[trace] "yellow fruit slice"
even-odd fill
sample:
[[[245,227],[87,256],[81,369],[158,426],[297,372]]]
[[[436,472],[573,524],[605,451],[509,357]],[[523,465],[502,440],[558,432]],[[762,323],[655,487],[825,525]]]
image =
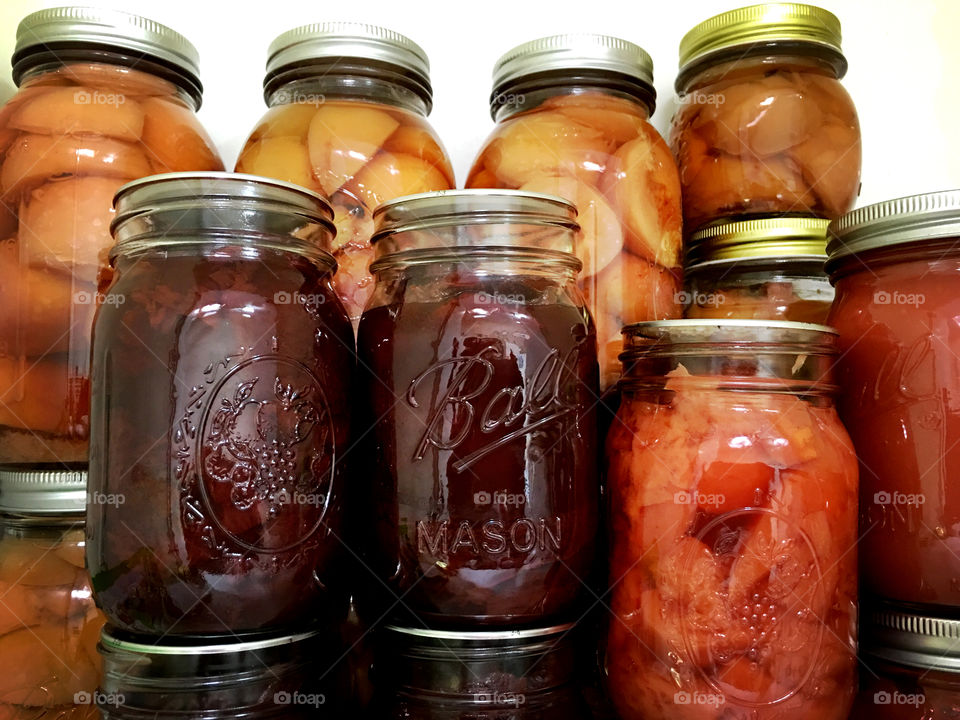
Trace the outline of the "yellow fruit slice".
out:
[[[66,421],[68,390],[68,370],[66,364],[53,360],[27,360],[22,364],[10,358],[0,358],[0,425],[45,432],[57,432]]]
[[[241,173],[248,173],[272,178],[296,184],[315,191],[321,191],[319,184],[314,179],[305,142],[299,138],[290,136],[281,137],[265,137],[246,146],[238,159],[235,171]]]
[[[317,110],[317,106],[310,104],[286,104],[270,108],[253,131],[244,146],[263,138],[286,137],[298,138],[306,142],[310,124]]]
[[[0,655],[4,660],[6,671],[0,674],[0,701],[17,705],[44,706],[73,705],[75,694],[82,691],[90,692],[97,687],[98,679],[96,670],[71,633],[64,627],[42,625],[37,627],[12,632],[0,637]]]
[[[142,102],[145,115],[142,140],[149,163],[155,173],[188,171],[223,170],[224,166],[215,145],[192,111],[178,100],[162,98],[149,98]]]
[[[78,85],[97,89],[110,93],[122,93],[126,96],[162,96],[175,97],[179,91],[177,87],[169,81],[143,71],[108,63],[77,63],[63,66],[50,75],[51,82],[62,83],[67,80]]]
[[[308,151],[314,174],[325,193],[329,196],[357,174],[377,153],[389,136],[397,129],[400,122],[390,114],[378,108],[358,103],[324,105],[317,109],[308,129]]]
[[[384,150],[393,153],[408,155],[422,160],[440,170],[447,178],[451,187],[455,186],[453,170],[445,150],[439,140],[428,128],[417,125],[401,125],[387,140],[384,145]]]
[[[95,134],[132,142],[140,139],[144,123],[144,112],[140,103],[119,93],[108,93],[96,89],[80,87],[54,88],[21,105],[8,122],[10,127],[26,132],[51,135],[82,134]]]
[[[368,209],[372,210],[382,203],[401,196],[431,191],[450,189],[451,183],[436,167],[419,159],[406,155],[382,152],[378,155],[351,180],[345,184],[344,191],[361,200]]]
[[[647,122],[645,110],[637,102],[597,92],[561,95],[550,98],[543,103],[542,107],[556,110],[585,126],[598,130],[605,137],[619,144],[630,141],[638,136]]]

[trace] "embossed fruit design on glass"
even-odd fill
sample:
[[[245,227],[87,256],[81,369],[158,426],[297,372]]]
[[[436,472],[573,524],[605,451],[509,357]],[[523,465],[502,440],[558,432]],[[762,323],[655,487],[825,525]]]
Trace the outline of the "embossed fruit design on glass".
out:
[[[90,508],[88,555],[97,601],[117,628],[133,632],[167,634],[239,633],[293,626],[342,611],[338,561],[341,551],[341,500],[355,358],[350,324],[329,280],[336,265],[327,249],[333,233],[331,209],[319,196],[289,184],[250,176],[210,173],[157,176],[127,186],[118,194],[114,264],[117,274],[96,321],[95,334],[90,488],[126,497],[123,506]]]
[[[433,104],[428,59],[423,49],[409,38],[386,28],[354,22],[322,22],[295,28],[281,34],[270,45],[263,95],[269,109],[247,138],[236,164],[236,171],[271,177],[298,184],[325,195],[334,210],[337,233],[332,249],[338,265],[333,284],[353,323],[357,324],[375,286],[369,267],[374,255],[370,242],[374,228],[373,212],[379,204],[403,195],[455,188],[453,169],[440,140],[427,120]]]
[[[37,11],[23,19],[18,29],[12,76],[20,89],[0,110],[0,465],[12,469],[86,469],[88,450],[90,387],[90,336],[94,315],[112,271],[108,261],[113,194],[126,182],[158,172],[224,169],[215,147],[195,116],[202,97],[196,49],[180,34],[147,19],[117,11],[70,7]]]
[[[577,204],[580,229],[574,248],[584,264],[578,280],[597,328],[602,390],[607,390],[618,381],[621,326],[633,322],[680,317],[681,191],[677,169],[667,144],[648,120],[655,107],[652,59],[642,48],[624,40],[604,35],[574,34],[541,38],[518,46],[501,57],[494,68],[490,110],[497,124],[479,152],[465,184],[471,188],[508,188],[559,195]]]
[[[748,320],[682,320],[638,324],[625,329],[623,399],[607,441],[607,469],[611,496],[610,561],[611,609],[606,664],[611,696],[623,720],[763,720],[846,719],[856,687],[857,533],[857,464],[852,445],[833,407],[830,367],[836,355],[836,335],[827,327],[807,324]]]
[[[597,519],[595,416],[597,373],[595,334],[575,279],[581,263],[571,252],[576,225],[573,206],[560,199],[517,192],[474,190],[420,195],[386,204],[378,212],[375,242],[377,288],[359,326],[358,355],[367,375],[360,387],[366,411],[368,469],[354,483],[366,501],[353,528],[363,528],[364,560],[377,578],[368,577],[362,601],[368,612],[413,613],[423,622],[458,626],[529,624],[574,611],[591,571]]]

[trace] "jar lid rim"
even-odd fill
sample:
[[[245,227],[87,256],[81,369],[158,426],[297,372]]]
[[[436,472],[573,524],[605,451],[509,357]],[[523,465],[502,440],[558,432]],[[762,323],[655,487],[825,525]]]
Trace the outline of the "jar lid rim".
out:
[[[183,642],[166,644],[142,642],[117,637],[109,626],[105,626],[101,632],[100,643],[104,648],[146,655],[212,655],[255,651],[293,644],[317,638],[321,635],[321,631],[315,630],[293,634],[252,639],[239,636],[219,638],[203,637],[184,637]],[[234,642],[223,642],[232,638]]]
[[[392,625],[384,626],[384,631],[399,635],[427,639],[458,641],[501,641],[535,639],[546,638],[567,633],[575,628],[575,623],[568,623],[559,625],[537,628],[502,630],[476,630],[466,631],[408,627]]]
[[[686,270],[711,261],[775,257],[781,255],[819,257],[825,260],[830,219],[799,217],[776,217],[715,224],[697,231],[691,236],[686,255]]]
[[[873,608],[865,613],[861,641],[864,653],[890,662],[924,668],[951,671],[960,671],[960,620],[939,617],[887,607]]]
[[[667,320],[650,321],[628,324],[622,328],[621,333],[626,336],[647,337],[651,339],[659,339],[671,330],[712,330],[763,329],[807,332],[833,336],[840,335],[835,328],[824,325],[791,321],[774,321],[751,319],[671,319]]]
[[[0,511],[21,515],[47,515],[85,513],[87,499],[87,472],[83,470],[36,470],[2,469],[0,473]]]

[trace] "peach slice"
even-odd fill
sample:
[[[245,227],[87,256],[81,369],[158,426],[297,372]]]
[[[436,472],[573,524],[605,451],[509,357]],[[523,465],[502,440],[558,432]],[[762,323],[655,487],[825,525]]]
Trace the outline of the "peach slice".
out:
[[[13,582],[0,581],[0,636],[12,631],[21,629],[25,626],[29,627],[37,625],[41,619],[41,612],[40,599],[36,588],[22,586]]]
[[[117,93],[105,93],[99,90],[80,87],[54,88],[28,102],[22,104],[10,119],[9,126],[25,132],[52,135],[75,135],[94,134],[132,142],[140,139],[144,123],[144,112],[139,102]]]
[[[107,63],[76,63],[63,66],[51,76],[51,80],[62,83],[64,78],[75,84],[95,88],[108,93],[121,93],[127,96],[166,96],[175,97],[179,91],[173,83],[152,74],[131,68]]]
[[[350,244],[337,253],[338,270],[334,277],[333,282],[336,291],[344,305],[351,320],[356,326],[374,290],[375,282],[369,271],[369,265],[374,257],[373,249],[368,245],[360,245]]]
[[[853,207],[860,190],[861,150],[859,127],[833,122],[824,125],[806,141],[791,150],[790,155],[800,167],[804,180],[818,198],[827,217],[836,218],[848,211]]]
[[[576,205],[578,210],[577,220],[582,230],[577,240],[577,254],[583,263],[583,269],[580,275],[581,279],[595,275],[609,265],[619,254],[623,244],[623,232],[617,214],[602,195],[591,186],[573,177],[556,176],[533,179],[520,187],[523,191],[556,195],[568,199]]]
[[[360,170],[358,174],[344,185],[344,191],[358,198],[371,210],[384,202],[401,196],[431,191],[450,189],[450,183],[441,171],[420,159],[405,155],[382,152]]]
[[[254,174],[293,183],[318,192],[322,190],[313,175],[309,157],[305,143],[301,139],[291,136],[265,137],[247,145],[242,151],[235,168],[236,172]]]
[[[53,540],[47,541],[23,540],[18,542],[4,543],[0,550],[0,581],[26,586],[73,586],[78,576],[83,570],[57,556],[58,542]]]
[[[310,124],[308,132],[308,151],[314,174],[326,194],[331,195],[359,172],[374,157],[390,135],[398,128],[399,122],[394,116],[376,107],[358,103],[325,105],[318,108]]]
[[[11,196],[36,186],[49,178],[92,174],[128,180],[152,174],[151,168],[144,155],[137,146],[112,139],[89,136],[83,137],[58,137],[43,135],[29,134],[20,136],[10,148],[0,170],[0,187],[3,193],[4,202],[9,203]]]
[[[61,430],[66,421],[69,384],[69,374],[66,364],[53,360],[38,360],[26,359],[21,363],[9,358],[0,358],[0,425],[51,433]]]
[[[318,108],[311,104],[303,104],[291,103],[270,108],[255,128],[246,142],[245,147],[255,141],[265,138],[287,137],[300,139],[306,145],[310,124]]]
[[[384,145],[384,150],[393,153],[408,155],[419,159],[435,167],[445,175],[451,188],[455,186],[453,170],[445,150],[440,142],[430,130],[423,126],[406,124],[400,126],[387,140]]]
[[[74,638],[65,628],[44,625],[12,632],[0,637],[0,654],[8,670],[0,675],[0,702],[31,706],[42,706],[73,705],[75,693],[94,689],[99,681],[97,670],[78,646]]]
[[[192,111],[178,100],[162,98],[148,98],[142,102],[145,115],[142,140],[149,163],[155,173],[187,171],[223,170],[224,166],[215,145]]]
[[[597,308],[597,315],[601,317],[613,316],[619,324],[679,317],[681,310],[678,294],[679,282],[674,273],[630,253],[624,252],[597,276],[595,291],[586,293],[591,307]],[[607,329],[601,337],[609,337],[613,334]]]
[[[682,238],[681,188],[677,168],[667,145],[653,128],[649,128],[642,136],[622,146],[617,152],[604,178],[601,188],[614,202],[624,220],[627,231],[625,239],[628,249],[665,267],[679,266]]]
[[[110,232],[110,223],[115,213],[112,206],[112,199],[121,182],[115,178],[93,177],[82,177],[48,182],[32,191],[21,206],[19,238],[28,261],[33,264],[46,263],[68,265],[107,265],[107,254],[113,242]]]
[[[643,128],[647,123],[647,117],[643,107],[634,101],[598,92],[586,92],[582,93],[559,95],[547,99],[540,107],[557,110],[582,125],[596,129],[606,137],[620,144],[630,141],[642,133]]]
[[[515,187],[499,181],[495,175],[483,165],[475,165],[471,170],[469,175],[465,184],[465,188],[502,188],[515,189]]]
[[[596,129],[579,124],[564,114],[556,111],[545,111],[516,116],[503,124],[494,139],[483,152],[483,162],[499,181],[516,188],[538,177],[553,175],[571,175],[593,184],[604,170],[615,143]]]

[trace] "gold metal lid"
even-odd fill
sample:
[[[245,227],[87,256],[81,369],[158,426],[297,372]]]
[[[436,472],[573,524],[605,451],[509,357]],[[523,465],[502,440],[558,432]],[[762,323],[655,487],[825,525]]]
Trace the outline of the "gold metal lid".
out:
[[[684,36],[680,44],[680,61],[681,73],[691,65],[717,52],[776,42],[804,43],[824,47],[842,56],[841,42],[842,38],[840,21],[834,14],[822,8],[811,5],[795,3],[770,3],[750,6],[722,13],[697,25]]]
[[[863,207],[850,212],[833,222],[828,229],[831,237],[827,247],[828,257],[827,270],[832,271],[841,260],[867,251],[941,239],[960,238],[960,190],[949,190],[900,198]]]
[[[827,232],[830,223],[828,219],[797,217],[777,217],[716,224],[698,231],[691,236],[685,259],[685,269],[689,271],[707,263],[753,259],[801,258],[815,260],[826,260]]]
[[[496,62],[493,72],[493,84],[495,89],[520,77],[536,73],[555,70],[593,69],[619,73],[633,77],[652,87],[653,83],[653,61],[649,54],[638,45],[616,37],[597,34],[576,33],[550,36],[527,42],[508,51]]]

